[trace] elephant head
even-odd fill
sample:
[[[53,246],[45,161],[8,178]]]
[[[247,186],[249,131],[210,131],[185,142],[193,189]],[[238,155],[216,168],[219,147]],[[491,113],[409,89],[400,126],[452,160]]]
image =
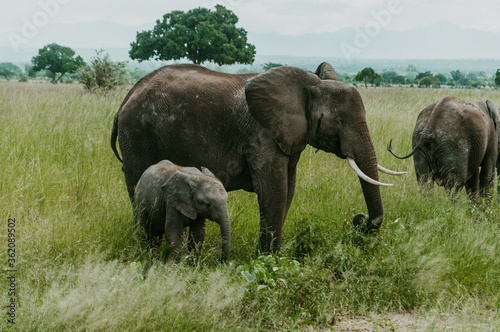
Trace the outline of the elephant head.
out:
[[[245,90],[247,103],[251,114],[262,126],[270,131],[272,136],[284,154],[291,156],[300,153],[307,144],[327,152],[331,152],[343,159],[347,158],[359,176],[369,214],[368,223],[361,225],[369,230],[380,228],[383,218],[383,209],[379,185],[384,185],[378,181],[378,166],[375,153],[366,122],[364,105],[357,89],[352,85],[337,81],[335,73],[329,64],[323,63],[318,67],[317,76],[296,67],[281,67],[271,69],[247,81]],[[360,225],[366,216],[359,213],[352,222],[356,225]]]
[[[337,80],[336,72],[335,72],[333,68],[329,63],[325,62],[322,62],[318,67],[315,72],[315,73],[320,79],[325,80]]]
[[[222,251],[221,260],[224,261],[229,257],[231,243],[230,226],[230,221],[227,207],[228,197],[227,193],[222,184],[208,169],[202,167],[202,173],[197,170],[193,171],[188,168],[176,171],[161,187],[166,204],[174,207],[185,216],[194,221],[198,216],[207,218],[218,223],[220,227],[222,242]]]
[[[490,116],[493,122],[497,136],[498,142],[498,149],[497,170],[500,170],[500,113],[497,105],[493,102],[487,99],[486,103],[488,111],[488,113]]]

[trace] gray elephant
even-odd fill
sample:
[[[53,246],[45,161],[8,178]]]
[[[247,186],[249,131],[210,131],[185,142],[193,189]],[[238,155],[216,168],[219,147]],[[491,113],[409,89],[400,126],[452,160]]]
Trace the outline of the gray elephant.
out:
[[[225,261],[229,257],[231,243],[229,214],[227,208],[227,193],[222,184],[208,169],[202,167],[201,171],[193,167],[180,167],[167,160],[164,160],[147,168],[139,180],[135,189],[134,206],[149,237],[158,237],[164,234],[173,250],[176,261],[184,251],[182,241],[185,227],[189,227],[189,250],[200,250],[205,238],[205,217],[220,224],[222,239],[222,250],[221,261]]]
[[[491,101],[462,100],[453,96],[449,96],[426,107],[419,115],[414,130],[412,140],[413,151],[406,156],[400,157],[395,154],[390,143],[387,148],[396,158],[403,159],[413,156],[415,170],[418,182],[422,185],[431,185],[435,182],[444,187],[450,193],[455,193],[459,191],[465,186],[469,198],[486,197],[493,187],[496,173],[500,166],[499,154],[500,126],[500,117],[497,105]]]
[[[118,140],[123,159],[123,169],[129,194],[133,198],[134,188],[142,172],[149,166],[163,159],[168,159],[178,164],[197,167],[205,165],[221,180],[227,191],[241,189],[257,193],[260,212],[260,247],[263,252],[278,251],[282,238],[282,227],[294,195],[297,163],[307,144],[349,160],[359,176],[369,214],[368,218],[363,214],[355,215],[353,222],[369,231],[379,229],[383,219],[383,208],[378,178],[378,164],[366,121],[364,104],[358,91],[353,85],[337,81],[332,66],[324,62],[317,70],[319,77],[302,69],[286,66],[271,69],[259,74],[229,74],[213,71],[201,66],[188,64],[165,66],[140,79],[128,93],[115,116],[111,136],[111,146],[117,158],[122,161],[115,144]]]

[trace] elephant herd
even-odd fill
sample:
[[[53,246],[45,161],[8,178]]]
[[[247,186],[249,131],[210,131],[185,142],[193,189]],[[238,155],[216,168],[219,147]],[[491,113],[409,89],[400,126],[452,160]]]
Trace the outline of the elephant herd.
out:
[[[221,260],[227,259],[230,249],[230,224],[227,209],[227,191],[242,189],[257,194],[260,213],[260,248],[263,252],[278,251],[282,240],[282,227],[294,194],[297,163],[307,144],[347,160],[359,178],[369,215],[360,213],[354,217],[353,224],[366,231],[377,230],[382,224],[383,208],[379,186],[390,185],[378,182],[378,171],[398,176],[405,173],[390,171],[379,165],[368,129],[363,102],[358,90],[352,85],[338,81],[332,66],[324,61],[313,74],[299,68],[286,66],[250,74],[229,74],[213,71],[198,65],[171,65],[160,68],[140,79],[128,93],[115,116],[111,136],[111,146],[117,158],[122,162],[128,194],[146,232],[154,240],[164,234],[173,249],[175,259],[183,255],[182,237],[185,227],[189,226],[189,250],[200,250],[205,236],[205,217],[220,224],[223,247]],[[451,192],[465,186],[470,197],[487,195],[492,187],[499,161],[500,118],[498,108],[493,102],[463,101],[454,97],[447,97],[424,108],[418,118],[413,137],[413,151],[402,159],[413,156],[418,181],[423,185],[435,181]],[[115,145],[118,139],[121,157]],[[388,149],[396,156],[389,143]]]

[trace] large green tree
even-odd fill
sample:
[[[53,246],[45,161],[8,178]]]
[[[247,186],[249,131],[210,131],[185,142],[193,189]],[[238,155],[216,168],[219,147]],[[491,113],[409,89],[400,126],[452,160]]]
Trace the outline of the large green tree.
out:
[[[20,76],[22,72],[21,68],[11,63],[7,62],[3,63],[0,63],[0,77],[3,77],[8,80]]]
[[[368,82],[369,83],[373,84],[377,79],[381,79],[381,76],[374,71],[371,67],[367,67],[358,72],[354,78],[355,80],[360,82],[364,82],[365,86],[366,89],[367,87]]]
[[[135,60],[144,61],[152,58],[156,60],[179,60],[185,57],[197,65],[210,60],[218,65],[240,63],[250,64],[254,62],[255,52],[255,46],[247,42],[247,32],[242,28],[237,28],[238,17],[231,11],[220,5],[215,5],[215,12],[201,7],[187,11],[173,11],[164,15],[162,21],[157,20],[153,30],[138,32],[135,42],[131,43],[130,57]]]
[[[495,79],[495,84],[498,86],[500,86],[500,69],[497,69]]]
[[[58,44],[53,43],[43,47],[42,49],[39,49],[38,55],[32,58],[33,68],[35,72],[46,70],[50,75],[51,83],[57,83],[67,73],[74,73],[81,66],[85,64],[81,56],[75,56],[75,51],[68,47],[58,45]]]

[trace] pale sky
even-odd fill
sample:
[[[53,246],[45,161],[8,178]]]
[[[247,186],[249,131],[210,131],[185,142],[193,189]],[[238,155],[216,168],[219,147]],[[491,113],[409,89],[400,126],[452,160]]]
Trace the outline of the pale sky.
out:
[[[200,0],[79,0],[2,0],[0,16],[0,45],[7,46],[12,43],[7,37],[14,33],[30,41],[32,29],[28,28],[31,23],[38,31],[50,31],[50,25],[59,27],[63,24],[110,22],[142,29],[152,29],[156,20],[172,10],[188,10],[199,6],[213,9],[215,4],[221,4],[234,11],[240,20],[237,26],[245,28],[249,33],[276,33],[284,35],[300,35],[312,33],[334,32],[344,28],[357,26],[364,27],[377,19],[382,20],[385,30],[404,31],[419,25],[441,22],[453,23],[463,28],[471,28],[493,32],[500,32],[500,1],[496,0],[365,0]],[[22,47],[41,47],[25,42]],[[58,34],[64,34],[64,28],[59,29]],[[96,48],[103,45],[88,45]]]

